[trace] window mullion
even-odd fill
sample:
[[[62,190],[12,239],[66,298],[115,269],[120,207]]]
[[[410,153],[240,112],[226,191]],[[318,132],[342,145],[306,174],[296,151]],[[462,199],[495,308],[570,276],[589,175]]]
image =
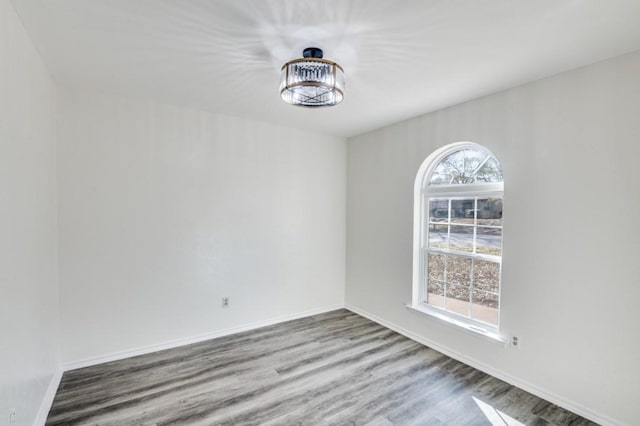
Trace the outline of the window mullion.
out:
[[[445,255],[444,260],[445,258],[444,265],[444,283],[443,287],[444,291],[443,290],[444,307],[447,311],[448,299],[448,285],[449,281],[448,274],[448,256]],[[452,200],[450,199],[448,200],[447,227],[447,249],[450,249],[451,219],[451,214]]]
[[[475,263],[474,259],[471,259],[470,274],[470,285],[469,306],[469,318],[473,319],[472,317],[472,313],[471,311],[473,302],[474,284],[474,269]]]
[[[478,205],[478,198],[477,195],[474,199],[474,211],[473,232],[473,236],[472,253],[476,255],[477,249],[477,227]],[[474,292],[474,274],[473,276],[474,268],[474,262],[473,257],[470,262],[470,275],[469,298],[469,302],[468,317],[472,319],[473,290]]]
[[[474,212],[473,233],[473,240],[472,249],[474,254],[476,253],[477,245],[477,226],[478,206],[478,196],[474,197]]]
[[[424,192],[429,194],[431,196],[436,196],[441,193],[443,198],[449,196],[472,196],[477,194],[498,195],[503,192],[503,183],[479,183],[475,184],[455,184],[449,185],[431,186],[424,189]]]

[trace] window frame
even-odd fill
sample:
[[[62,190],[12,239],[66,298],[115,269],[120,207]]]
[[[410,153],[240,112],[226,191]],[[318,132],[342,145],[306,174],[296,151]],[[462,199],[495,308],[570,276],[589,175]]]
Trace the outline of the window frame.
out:
[[[470,253],[465,255],[460,252],[447,249],[436,249],[434,252],[494,262],[500,264],[499,277],[498,300],[498,319],[496,326],[427,304],[427,293],[428,261],[427,261],[429,230],[424,228],[429,225],[429,212],[428,203],[431,198],[462,199],[492,197],[504,198],[504,182],[485,182],[465,184],[441,184],[429,185],[429,181],[436,168],[444,158],[458,151],[466,149],[479,150],[493,157],[500,164],[495,155],[488,148],[473,142],[456,142],[439,148],[426,158],[420,167],[416,176],[414,188],[414,239],[412,308],[421,312],[472,331],[483,334],[498,340],[502,341],[499,335],[501,311],[502,273],[502,248],[499,256],[486,254]]]

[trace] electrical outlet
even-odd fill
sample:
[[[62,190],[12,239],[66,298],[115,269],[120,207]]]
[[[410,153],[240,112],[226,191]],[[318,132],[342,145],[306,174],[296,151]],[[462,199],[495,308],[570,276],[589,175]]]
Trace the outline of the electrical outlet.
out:
[[[229,307],[230,305],[230,301],[229,297],[223,297],[222,300],[222,307],[225,308]]]
[[[15,409],[11,409],[9,415],[9,426],[15,426],[16,422],[16,413]]]
[[[521,347],[521,341],[520,337],[516,336],[512,336],[511,339],[510,344],[512,348],[517,349]]]

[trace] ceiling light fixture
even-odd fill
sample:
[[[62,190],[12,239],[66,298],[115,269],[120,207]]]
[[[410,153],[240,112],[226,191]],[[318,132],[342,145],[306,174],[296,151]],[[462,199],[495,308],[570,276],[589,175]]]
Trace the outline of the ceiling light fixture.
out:
[[[336,63],[323,58],[323,52],[320,48],[310,47],[303,50],[303,58],[292,60],[286,63],[282,68],[280,91],[282,99],[289,104],[309,107],[332,106],[342,102],[344,95],[344,75],[342,67]]]

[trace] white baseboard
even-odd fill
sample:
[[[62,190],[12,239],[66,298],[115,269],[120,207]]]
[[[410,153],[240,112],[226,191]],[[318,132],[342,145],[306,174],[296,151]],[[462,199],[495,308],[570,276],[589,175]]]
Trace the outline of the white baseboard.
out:
[[[338,304],[282,316],[266,320],[262,320],[234,327],[193,336],[173,340],[161,343],[131,349],[69,362],[63,364],[63,370],[67,371],[90,366],[150,353],[162,350],[175,348],[237,333],[251,330],[283,322],[302,318],[330,311],[344,308],[343,304]]]
[[[54,373],[49,384],[42,401],[33,426],[44,426],[46,422],[47,417],[52,405],[55,395],[57,391],[63,374],[63,368],[58,368]]]
[[[604,426],[621,426],[621,423],[609,417],[595,412],[580,404],[566,399],[554,393],[540,387],[521,380],[509,374],[503,372],[431,340],[403,328],[366,311],[346,303],[345,308],[392,330],[461,362],[477,369],[561,407]]]

